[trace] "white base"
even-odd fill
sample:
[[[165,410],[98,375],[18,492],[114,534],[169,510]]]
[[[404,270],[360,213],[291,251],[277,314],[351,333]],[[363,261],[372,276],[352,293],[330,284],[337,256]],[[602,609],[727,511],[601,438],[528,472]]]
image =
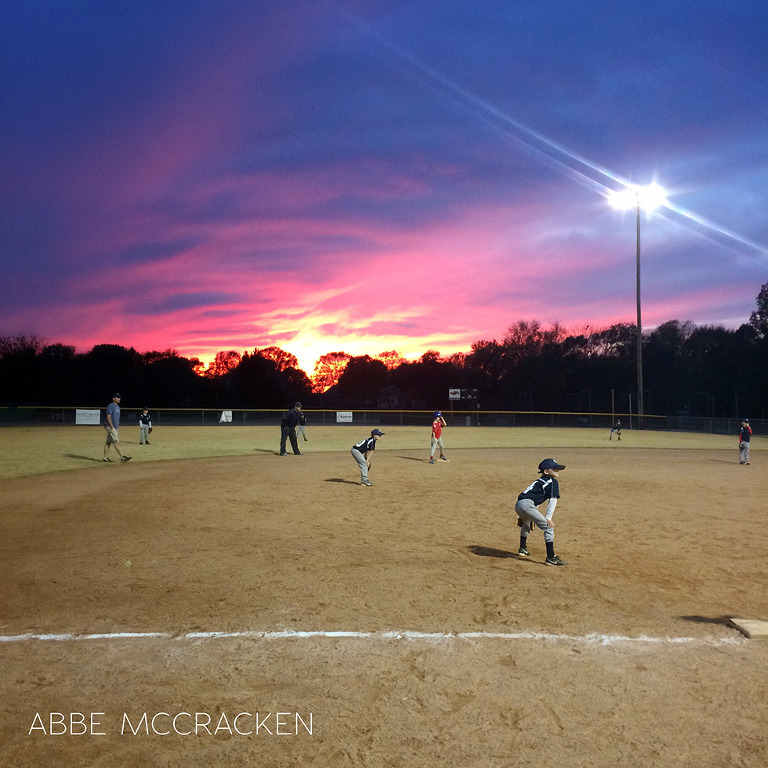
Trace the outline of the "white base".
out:
[[[732,618],[728,620],[732,625],[744,634],[747,638],[768,637],[768,621],[739,618]]]

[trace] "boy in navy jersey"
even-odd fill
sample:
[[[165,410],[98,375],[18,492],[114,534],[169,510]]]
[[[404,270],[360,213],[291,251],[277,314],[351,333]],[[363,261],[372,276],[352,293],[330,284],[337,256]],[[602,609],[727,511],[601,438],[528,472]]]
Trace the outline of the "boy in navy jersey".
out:
[[[749,465],[750,443],[752,432],[748,419],[744,419],[739,433],[739,463],[743,465]]]
[[[517,555],[523,557],[528,557],[527,538],[534,524],[544,531],[545,542],[547,551],[546,564],[550,565],[563,566],[567,564],[554,553],[554,525],[551,519],[560,496],[558,478],[559,472],[565,469],[565,465],[559,464],[552,458],[541,461],[538,468],[542,476],[534,482],[519,495],[515,507],[520,528],[520,545]],[[546,511],[544,515],[536,508],[547,500]]]
[[[140,436],[140,445],[144,444],[148,445],[150,444],[148,438],[149,434],[152,430],[151,416],[150,415],[147,408],[144,408],[142,412],[139,416]]]
[[[373,486],[372,482],[368,479],[368,472],[371,468],[370,453],[375,450],[376,442],[385,434],[378,429],[373,429],[369,438],[365,438],[354,445],[351,450],[351,454],[360,468],[361,474],[361,485],[368,486]]]

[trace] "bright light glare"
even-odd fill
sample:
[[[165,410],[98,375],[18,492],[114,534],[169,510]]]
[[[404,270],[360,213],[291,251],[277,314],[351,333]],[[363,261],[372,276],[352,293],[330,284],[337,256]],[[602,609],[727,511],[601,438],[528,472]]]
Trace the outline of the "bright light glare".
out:
[[[638,205],[645,210],[650,211],[667,204],[666,195],[664,189],[655,183],[645,186],[632,184],[620,191],[611,191],[609,194],[609,201],[612,206],[617,209],[624,210],[638,206]]]

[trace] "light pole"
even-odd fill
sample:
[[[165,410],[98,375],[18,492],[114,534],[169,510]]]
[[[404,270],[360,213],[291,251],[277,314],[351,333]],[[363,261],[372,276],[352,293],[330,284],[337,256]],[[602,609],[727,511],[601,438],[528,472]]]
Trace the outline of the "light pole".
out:
[[[641,238],[640,215],[641,209],[651,211],[667,202],[664,190],[655,183],[647,186],[631,185],[620,191],[611,191],[608,199],[614,208],[625,210],[635,207],[636,215],[636,312],[637,316],[636,333],[637,411],[639,428],[643,429],[644,404],[643,381],[642,344],[641,285]]]

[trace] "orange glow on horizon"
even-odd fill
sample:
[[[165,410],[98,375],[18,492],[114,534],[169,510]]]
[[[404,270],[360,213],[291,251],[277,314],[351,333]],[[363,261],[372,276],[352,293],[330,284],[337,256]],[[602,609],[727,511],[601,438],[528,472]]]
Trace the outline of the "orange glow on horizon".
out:
[[[218,352],[234,350],[242,354],[269,346],[276,346],[297,357],[299,367],[311,380],[318,360],[324,355],[335,352],[343,352],[353,357],[368,355],[375,359],[384,352],[395,350],[405,360],[411,362],[418,360],[426,351],[437,350],[443,358],[456,353],[470,351],[470,343],[464,344],[460,343],[440,344],[438,340],[430,338],[420,339],[408,339],[387,337],[377,338],[312,338],[306,339],[302,338],[281,342],[273,339],[268,343],[246,349],[239,348],[235,345],[227,345],[215,349],[209,348],[199,351],[186,350],[178,352],[185,357],[199,359],[206,369],[210,366]]]

